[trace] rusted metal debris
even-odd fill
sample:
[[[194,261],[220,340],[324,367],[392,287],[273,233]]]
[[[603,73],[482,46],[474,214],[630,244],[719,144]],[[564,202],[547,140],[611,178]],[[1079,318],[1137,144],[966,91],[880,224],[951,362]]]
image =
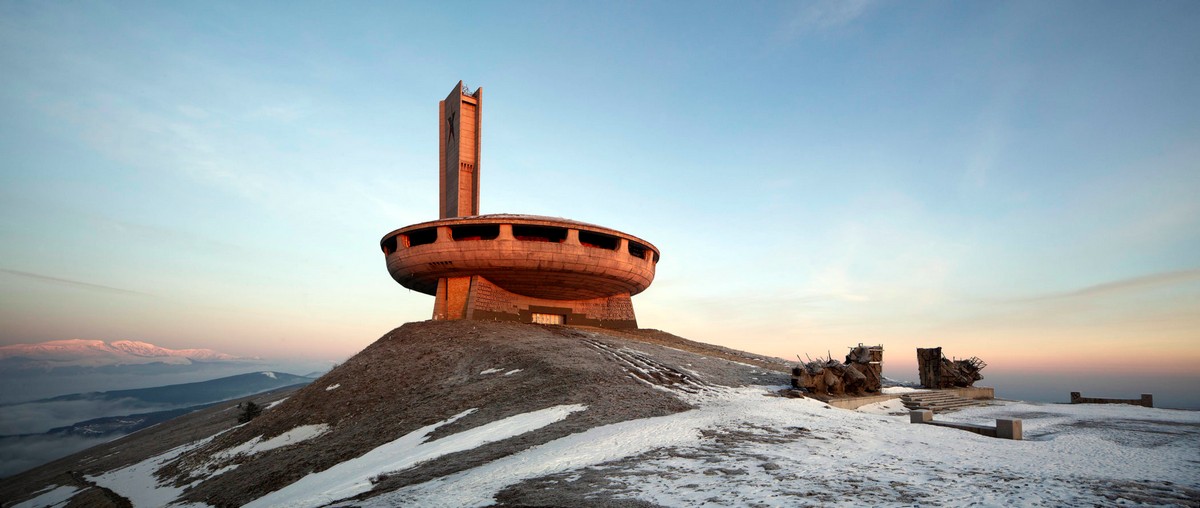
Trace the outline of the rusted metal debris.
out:
[[[882,383],[882,346],[865,346],[861,343],[856,347],[852,347],[844,363],[833,360],[831,356],[825,359],[810,360],[793,369],[792,384],[794,389],[803,390],[810,394],[825,396],[856,396],[880,392]]]
[[[919,375],[922,387],[934,389],[938,388],[971,387],[976,381],[984,379],[980,372],[987,364],[977,357],[973,357],[964,360],[954,359],[947,359],[942,353],[942,347],[917,349]]]

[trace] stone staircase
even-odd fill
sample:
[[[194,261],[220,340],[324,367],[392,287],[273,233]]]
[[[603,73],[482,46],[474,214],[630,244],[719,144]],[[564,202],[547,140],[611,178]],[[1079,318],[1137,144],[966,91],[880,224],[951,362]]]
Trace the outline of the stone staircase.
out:
[[[940,391],[928,391],[908,393],[901,396],[902,403],[908,410],[927,409],[939,413],[957,410],[962,408],[988,405],[988,401],[982,400],[969,399],[959,396],[952,392]]]

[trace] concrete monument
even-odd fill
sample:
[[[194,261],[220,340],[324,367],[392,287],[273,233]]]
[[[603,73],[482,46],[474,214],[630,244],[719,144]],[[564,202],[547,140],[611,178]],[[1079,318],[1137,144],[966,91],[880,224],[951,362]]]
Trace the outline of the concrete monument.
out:
[[[513,214],[479,215],[481,106],[482,89],[469,92],[460,81],[439,106],[440,219],[399,228],[382,237],[381,245],[391,277],[406,288],[435,296],[433,319],[479,319],[622,328],[637,328],[631,297],[645,290],[652,282],[660,251],[647,241],[609,228],[561,218]]]

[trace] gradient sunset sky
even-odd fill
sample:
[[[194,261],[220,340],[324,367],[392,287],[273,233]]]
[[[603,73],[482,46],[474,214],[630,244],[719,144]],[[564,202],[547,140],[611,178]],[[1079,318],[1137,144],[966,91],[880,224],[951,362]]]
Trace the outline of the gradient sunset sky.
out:
[[[0,6],[0,345],[62,339],[141,340],[172,348],[209,348],[236,355],[343,360],[403,322],[429,319],[434,300],[391,281],[377,242],[394,228],[437,218],[437,104],[459,79],[484,88],[481,212],[562,216],[623,230],[651,241],[663,251],[654,285],[633,299],[640,326],[774,356],[842,354],[857,342],[885,344],[889,366],[914,366],[913,347],[942,345],[949,356],[982,356],[993,374],[1042,375],[1061,361],[1060,372],[1178,376],[1200,386],[1200,2],[490,2],[452,3],[266,2],[5,2]]]

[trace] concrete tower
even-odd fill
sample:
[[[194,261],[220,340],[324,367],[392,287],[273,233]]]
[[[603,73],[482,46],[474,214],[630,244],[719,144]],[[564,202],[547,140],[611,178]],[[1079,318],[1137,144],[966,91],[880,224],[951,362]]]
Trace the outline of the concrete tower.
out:
[[[460,80],[447,98],[439,102],[440,128],[440,219],[479,215],[479,206],[480,119],[481,115],[482,89],[477,89],[470,96]]]
[[[631,297],[645,290],[651,284],[660,255],[658,249],[643,239],[609,228],[562,218],[515,214],[479,215],[479,189],[481,90],[467,91],[461,81],[439,105],[439,142],[440,220],[411,225],[388,233],[380,242],[389,273],[400,285],[435,297],[432,319],[474,319],[623,328],[637,328]]]

